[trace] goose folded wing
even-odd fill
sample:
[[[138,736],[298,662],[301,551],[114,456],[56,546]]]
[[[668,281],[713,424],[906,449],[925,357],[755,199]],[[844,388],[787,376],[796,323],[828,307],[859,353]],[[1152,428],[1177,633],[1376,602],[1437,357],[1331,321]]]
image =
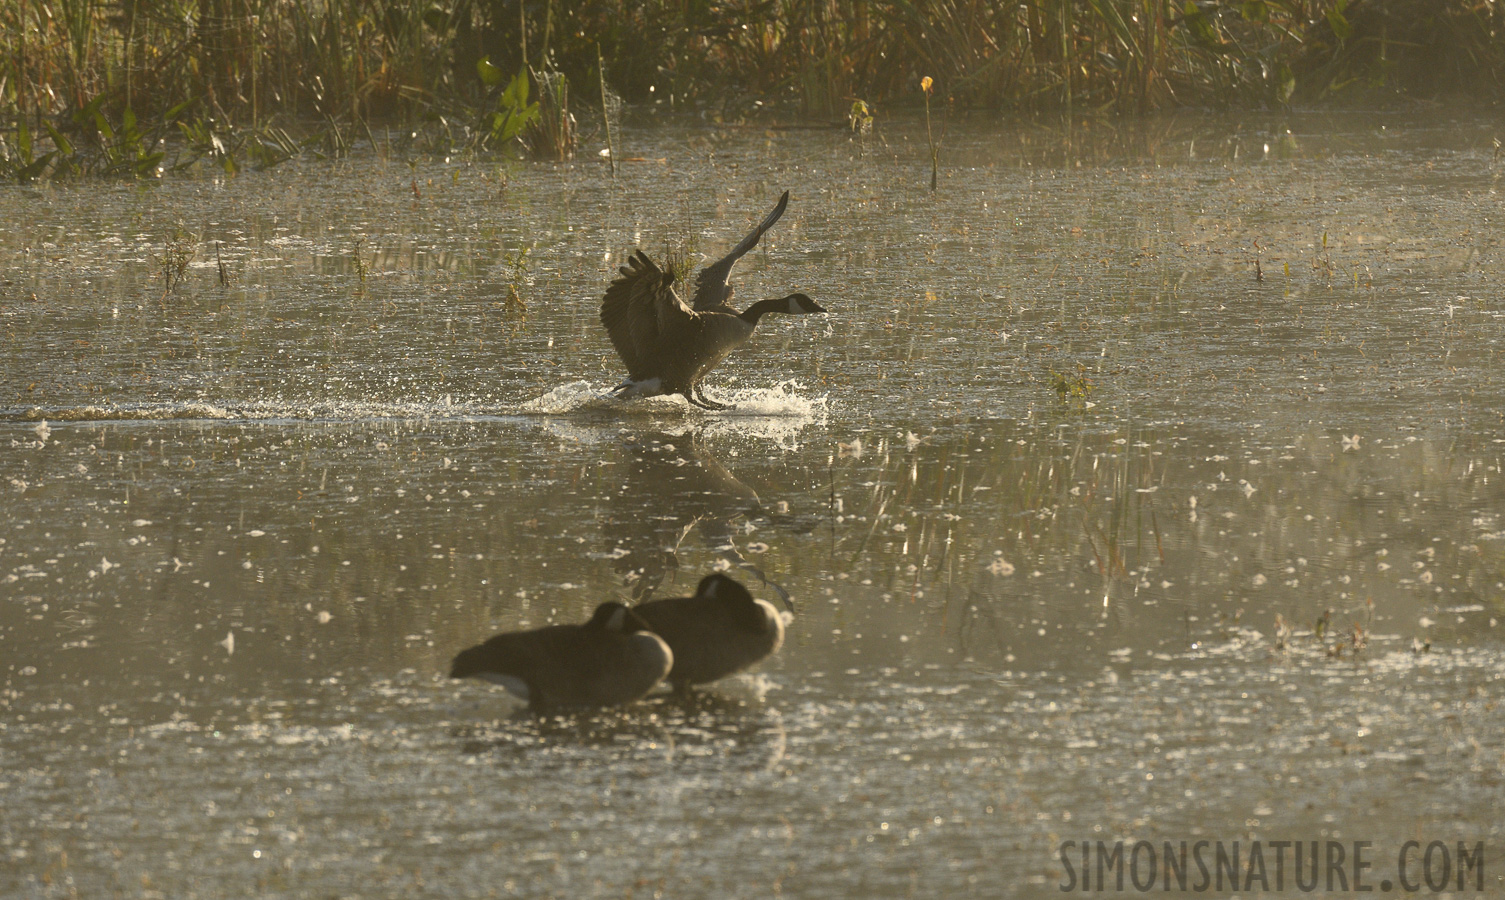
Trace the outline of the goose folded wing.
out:
[[[732,269],[740,258],[755,247],[763,234],[777,222],[786,209],[790,194],[785,190],[776,206],[757,227],[739,242],[730,252],[717,262],[703,268],[697,277],[695,293],[693,297],[693,308],[698,311],[727,305],[731,295],[729,280]]]
[[[665,272],[641,251],[637,251],[620,270],[621,274],[607,289],[601,309],[600,318],[613,344],[634,380],[652,377],[655,359],[660,350],[662,337],[688,324],[695,315],[673,290],[673,274]]]

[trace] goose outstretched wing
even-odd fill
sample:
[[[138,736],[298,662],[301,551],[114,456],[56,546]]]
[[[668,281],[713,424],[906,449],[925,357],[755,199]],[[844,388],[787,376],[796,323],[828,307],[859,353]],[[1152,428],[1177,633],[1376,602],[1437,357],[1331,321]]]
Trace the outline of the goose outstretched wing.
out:
[[[727,305],[731,295],[729,279],[733,267],[740,258],[755,247],[762,235],[776,223],[785,211],[790,195],[785,190],[776,206],[755,229],[746,236],[725,256],[714,264],[704,267],[698,274],[692,308],[698,311]]]
[[[601,307],[600,318],[615,348],[626,365],[631,379],[638,380],[654,376],[653,367],[662,336],[689,323],[696,315],[679,297],[673,288],[674,275],[664,271],[639,249],[621,269],[621,276],[613,281],[607,290]]]

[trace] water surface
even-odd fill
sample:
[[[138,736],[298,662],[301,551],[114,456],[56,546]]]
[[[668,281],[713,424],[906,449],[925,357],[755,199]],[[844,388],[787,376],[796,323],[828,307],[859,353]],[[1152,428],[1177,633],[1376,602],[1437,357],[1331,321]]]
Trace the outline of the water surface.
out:
[[[1489,889],[1499,890],[1504,729],[1500,615],[1505,604],[1505,306],[1492,123],[1365,116],[1054,127],[952,123],[939,193],[930,195],[922,131],[898,123],[876,135],[679,124],[631,131],[634,156],[615,185],[598,166],[403,157],[399,150],[223,178],[5,188],[0,246],[0,477],[0,894],[51,896],[1044,896],[1062,893],[1061,841],[1372,840],[1378,883],[1404,840],[1487,842]],[[498,689],[444,678],[453,653],[499,630],[581,620],[601,599],[683,595],[713,566],[730,566],[762,597],[788,592],[797,612],[783,653],[687,707],[664,697],[595,715],[536,721]],[[789,189],[789,213],[738,269],[738,303],[804,290],[832,315],[772,319],[706,383],[733,410],[709,415],[670,398],[620,405],[598,398],[622,373],[596,318],[600,295],[627,250],[690,243],[717,257]],[[162,275],[180,249],[193,254],[173,291]]]

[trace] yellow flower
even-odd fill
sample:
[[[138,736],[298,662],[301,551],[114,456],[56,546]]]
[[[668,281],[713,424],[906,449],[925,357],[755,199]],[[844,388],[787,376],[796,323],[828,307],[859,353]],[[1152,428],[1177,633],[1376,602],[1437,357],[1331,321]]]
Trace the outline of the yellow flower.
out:
[[[921,88],[926,94],[930,93],[933,85],[933,80],[930,76],[926,76],[921,79]]]

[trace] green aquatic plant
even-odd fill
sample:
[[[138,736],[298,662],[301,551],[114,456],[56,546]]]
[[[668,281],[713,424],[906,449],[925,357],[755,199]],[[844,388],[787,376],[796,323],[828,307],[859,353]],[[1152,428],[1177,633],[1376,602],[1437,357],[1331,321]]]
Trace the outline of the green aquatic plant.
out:
[[[864,136],[872,132],[874,118],[868,104],[860,98],[853,101],[848,114],[848,123],[851,131]]]
[[[171,167],[174,171],[180,171],[191,167],[204,159],[208,159],[229,175],[237,174],[240,168],[237,159],[237,149],[245,139],[243,135],[228,136],[220,134],[220,129],[213,120],[197,117],[188,121],[178,121],[177,126],[183,142]]]
[[[659,257],[663,268],[673,276],[674,281],[682,285],[688,283],[698,261],[700,241],[699,234],[686,226],[676,234],[671,234],[665,238]]]
[[[181,222],[174,226],[172,233],[164,242],[162,250],[157,254],[157,263],[163,282],[163,291],[158,301],[165,304],[167,299],[181,284],[186,277],[190,264],[195,256],[199,238],[185,229]]]
[[[326,117],[325,127],[318,132],[316,138],[313,142],[314,148],[314,155],[318,158],[344,159],[349,155],[351,144],[349,137],[341,123],[332,117]]]
[[[363,293],[370,270],[363,253],[363,248],[366,238],[362,236],[356,240],[351,252],[351,268],[356,274],[359,286],[358,291]]]
[[[503,255],[503,264],[506,274],[506,288],[501,300],[495,303],[503,329],[509,336],[526,328],[529,314],[529,309],[520,289],[527,284],[530,278],[530,256],[535,246],[531,245]]]
[[[269,169],[301,155],[303,146],[285,130],[274,126],[269,126],[258,131],[248,145],[248,153],[259,170]]]
[[[99,95],[73,116],[74,124],[95,143],[99,158],[94,166],[94,173],[105,176],[157,177],[167,152],[163,149],[163,139],[166,125],[182,111],[182,106],[169,110],[164,118],[150,134],[142,131],[133,110],[127,107],[113,123],[104,111],[105,95]]]
[[[1094,385],[1086,376],[1086,367],[1078,363],[1076,372],[1068,375],[1051,369],[1050,374],[1052,387],[1063,403],[1075,400],[1081,401],[1085,400],[1091,395]]]
[[[526,137],[527,143],[534,158],[561,161],[567,161],[573,158],[577,145],[576,122],[569,109],[569,78],[562,72],[553,70],[533,71],[533,78],[538,84],[538,115],[530,125]]]
[[[489,57],[484,57],[475,64],[480,80],[490,89],[500,89],[493,108],[483,119],[481,146],[501,146],[519,138],[541,118],[539,103],[529,101],[529,77],[525,68],[502,86],[504,77],[501,71],[491,63]]]
[[[38,154],[27,122],[23,119],[18,122],[16,139],[13,144],[0,133],[0,177],[23,184],[33,181],[42,176],[58,154],[57,149]]]

